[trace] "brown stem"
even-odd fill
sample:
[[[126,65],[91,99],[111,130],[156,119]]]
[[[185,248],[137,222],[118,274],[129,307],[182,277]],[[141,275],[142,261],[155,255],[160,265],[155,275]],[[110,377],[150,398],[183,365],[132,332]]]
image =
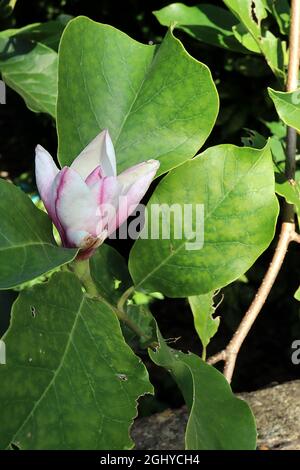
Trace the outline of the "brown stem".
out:
[[[298,86],[299,57],[300,45],[300,4],[299,0],[291,0],[291,20],[289,42],[289,59],[287,81],[286,87],[287,91],[294,91]]]
[[[298,87],[298,79],[300,55],[300,4],[299,0],[292,0],[291,5],[291,22],[290,29],[289,52],[289,62],[286,89],[289,92],[296,90]],[[287,131],[286,162],[285,173],[288,180],[291,181],[295,179],[296,161],[295,157],[297,148],[297,133],[295,129],[288,126]],[[290,204],[286,204],[284,210],[284,220],[292,222],[294,221],[294,206]]]
[[[295,231],[292,235],[292,241],[299,243],[300,243],[300,234],[296,233]]]
[[[295,240],[294,224],[289,223],[283,223],[277,246],[272,261],[259,289],[254,299],[242,320],[239,326],[231,340],[225,349],[210,358],[207,363],[214,364],[220,361],[225,361],[224,374],[228,381],[230,382],[233,374],[238,353],[243,343],[263,306],[277,277],[283,262],[290,242]]]
[[[225,361],[224,374],[230,384],[234,370],[238,353],[243,343],[262,308],[268,296],[280,270],[286,255],[290,241],[295,241],[300,243],[300,235],[296,233],[294,219],[294,206],[285,202],[283,221],[277,246],[272,261],[259,289],[255,297],[231,340],[225,349],[208,359],[207,363],[214,364],[220,361]],[[291,7],[290,49],[289,56],[289,62],[287,84],[287,91],[292,91],[297,89],[298,83],[300,41],[300,0],[292,0]],[[295,176],[296,163],[295,158],[296,153],[297,137],[296,131],[288,126],[287,134],[286,169],[286,175],[289,180],[294,180]]]
[[[223,350],[210,357],[206,362],[212,365],[217,363],[221,361],[225,361],[226,359],[226,350]]]

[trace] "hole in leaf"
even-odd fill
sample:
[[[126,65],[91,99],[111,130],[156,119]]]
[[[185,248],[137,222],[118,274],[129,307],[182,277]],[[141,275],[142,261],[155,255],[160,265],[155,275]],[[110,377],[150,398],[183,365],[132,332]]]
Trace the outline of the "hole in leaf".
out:
[[[259,23],[256,13],[255,9],[256,9],[255,1],[252,1],[251,4],[251,16],[253,21],[257,24],[259,24]]]
[[[118,379],[122,381],[127,381],[128,379],[128,377],[124,374],[117,374]]]
[[[114,289],[117,290],[118,290],[122,282],[121,280],[115,279],[114,280]]]
[[[30,309],[32,317],[35,318],[36,316],[36,310],[34,306],[31,306]]]

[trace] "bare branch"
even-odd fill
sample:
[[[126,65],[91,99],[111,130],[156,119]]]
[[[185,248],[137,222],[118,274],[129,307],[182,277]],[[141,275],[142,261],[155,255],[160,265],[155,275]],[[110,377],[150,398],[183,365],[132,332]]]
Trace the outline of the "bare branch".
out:
[[[273,259],[258,291],[253,301],[240,324],[238,328],[226,349],[226,358],[224,370],[224,374],[228,381],[231,381],[236,361],[237,355],[244,341],[263,306],[277,277],[285,257],[294,229],[293,224],[287,223],[283,223],[279,239]]]
[[[226,350],[223,350],[218,353],[210,357],[206,362],[212,365],[217,363],[221,361],[225,361],[226,359]]]
[[[300,234],[299,234],[296,232],[295,231],[292,235],[292,241],[299,243],[300,243]]]

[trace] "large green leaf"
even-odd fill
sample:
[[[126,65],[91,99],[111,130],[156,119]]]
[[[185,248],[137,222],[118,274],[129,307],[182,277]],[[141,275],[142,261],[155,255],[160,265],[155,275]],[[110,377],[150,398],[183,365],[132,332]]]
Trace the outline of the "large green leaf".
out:
[[[175,23],[176,27],[184,31],[196,39],[212,45],[240,52],[248,52],[236,39],[233,33],[233,27],[237,25],[238,21],[231,13],[224,9],[210,4],[202,4],[191,7],[187,6],[182,3],[173,3],[157,11],[153,12],[160,23],[165,26],[170,26]]]
[[[118,167],[121,171],[136,163],[154,158],[161,161],[161,173],[192,157],[204,143],[214,124],[218,110],[218,96],[208,68],[191,57],[185,50],[180,42],[169,32],[159,47],[146,45],[137,42],[113,27],[97,23],[84,17],[80,17],[69,22],[62,36],[59,53],[59,86],[57,115],[59,142],[59,158],[62,165],[69,165],[82,149],[104,128],[108,128],[116,149]]]
[[[299,287],[296,291],[294,295],[294,298],[299,301],[300,301],[300,285]]]
[[[198,335],[201,341],[203,349],[203,356],[204,360],[206,356],[206,348],[209,343],[211,339],[216,333],[218,329],[220,321],[220,317],[213,318],[213,314],[215,313],[214,300],[214,292],[210,292],[202,295],[190,296],[188,299],[193,315],[195,328]]]
[[[136,241],[130,253],[129,268],[136,287],[141,287],[151,291],[158,290],[171,297],[180,297],[207,293],[224,286],[236,279],[248,270],[257,258],[268,246],[273,237],[278,213],[278,204],[274,188],[274,175],[271,154],[268,146],[260,150],[230,145],[222,145],[210,148],[196,158],[171,171],[159,184],[148,204],[148,222],[143,231],[141,238]],[[186,213],[187,219],[192,208],[192,224],[182,224]],[[163,212],[163,228],[159,222],[157,211],[160,207]],[[203,221],[201,215],[199,203],[203,205],[204,215]],[[169,217],[171,208],[175,208],[175,217]],[[170,235],[165,233],[170,220]],[[204,231],[204,245],[201,244],[201,235]],[[195,233],[197,233],[199,244],[195,243]],[[151,237],[154,228],[156,238]]]
[[[286,46],[285,42],[274,36],[272,32],[262,27],[262,21],[267,18],[267,6],[264,0],[223,0],[230,10],[241,22],[256,42],[261,52],[264,56],[269,66],[282,83],[285,77],[284,66],[286,58]],[[246,46],[246,42],[242,43]]]
[[[193,354],[186,354],[168,347],[158,331],[159,347],[156,351],[149,351],[150,357],[156,364],[165,368],[169,371],[177,383],[187,403],[190,413],[186,431],[186,449],[191,450],[250,450],[255,449],[256,439],[255,421],[249,407],[246,402],[234,396],[228,383],[222,374]]]
[[[57,246],[53,237],[51,221],[45,213],[36,208],[27,195],[18,188],[12,184],[0,179],[0,191],[1,195],[0,204],[0,251],[1,255],[0,272],[0,289],[7,289],[18,285],[24,282],[35,278],[44,273],[48,272],[54,268],[69,262],[75,257],[77,250],[73,249],[67,249]]]
[[[56,112],[57,86],[57,53],[52,49],[40,43],[35,43],[23,38],[15,37],[2,37],[0,34],[0,69],[3,80],[23,98],[30,109],[35,112],[44,112],[49,114],[55,118]]]
[[[0,448],[9,448],[12,443],[23,449],[127,449],[133,446],[128,430],[137,413],[136,401],[139,396],[153,391],[145,367],[126,344],[123,339],[118,321],[114,313],[106,303],[91,299],[85,296],[76,277],[70,273],[56,273],[48,283],[22,292],[13,309],[11,326],[3,339],[6,345],[7,357],[7,365],[0,366],[0,397],[1,403]]]
[[[285,124],[294,128],[300,133],[300,89],[293,92],[284,92],[276,91],[270,88],[268,89],[270,97],[273,101],[277,112],[279,116]]]

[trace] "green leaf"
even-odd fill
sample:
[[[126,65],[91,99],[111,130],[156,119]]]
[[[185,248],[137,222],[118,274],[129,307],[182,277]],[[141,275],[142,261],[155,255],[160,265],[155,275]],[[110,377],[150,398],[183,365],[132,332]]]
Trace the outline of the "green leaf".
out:
[[[245,26],[255,39],[260,35],[261,31],[261,24],[263,20],[267,17],[267,11],[263,0],[222,0],[233,13]]]
[[[262,121],[268,129],[269,129],[273,136],[280,140],[285,138],[286,136],[286,127],[283,122],[279,120],[277,121],[272,121],[270,122],[262,120]]]
[[[0,36],[0,69],[4,82],[22,96],[28,108],[35,112],[42,112],[47,113],[55,118],[56,112],[57,86],[57,53],[43,44],[39,43],[35,43],[17,37],[13,38],[5,38]]]
[[[122,295],[133,283],[125,259],[113,248],[107,244],[103,244],[90,259],[89,263],[91,276],[97,288],[98,292],[106,301],[115,306]],[[147,295],[147,303],[139,305],[132,301],[125,303],[124,308],[128,317],[135,323],[144,335],[141,339],[129,328],[123,322],[122,330],[127,343],[131,346],[136,348],[137,346],[146,347],[156,339],[155,334],[155,327],[153,318],[148,305],[151,300]]]
[[[11,325],[4,338],[7,354],[7,365],[0,366],[0,398],[2,406],[0,430],[0,448],[5,449],[14,444],[23,449],[97,449],[127,449],[133,446],[128,430],[137,413],[136,401],[139,396],[153,391],[145,367],[126,344],[122,336],[118,320],[112,310],[104,303],[86,297],[77,278],[70,273],[59,273],[54,275],[47,284],[37,286],[30,290],[23,291],[14,306]]]
[[[228,383],[222,374],[193,354],[186,354],[168,347],[158,331],[158,336],[160,345],[156,352],[149,351],[150,356],[154,363],[167,369],[177,383],[184,397],[190,412],[186,433],[186,450],[251,450],[256,448],[256,435],[255,422],[250,409],[246,402],[234,396]]]
[[[285,174],[281,172],[277,169],[275,169],[275,185],[276,193],[285,198],[288,203],[295,205],[295,209],[300,217],[300,186],[299,182],[295,181],[292,183],[287,180]]]
[[[277,112],[279,116],[285,124],[296,129],[300,133],[300,89],[293,92],[284,92],[276,91],[268,87],[269,96],[273,101]]]
[[[0,0],[0,18],[5,18],[11,15],[16,4],[17,0]]]
[[[126,308],[126,314],[138,327],[142,331],[144,336],[138,337],[126,324],[122,324],[122,330],[127,343],[135,349],[138,348],[148,348],[150,344],[151,344],[157,341],[156,334],[156,330],[155,321],[153,316],[150,310],[149,305],[137,305],[131,302]]]
[[[235,38],[232,29],[238,22],[234,16],[226,10],[209,4],[203,4],[191,7],[185,5],[181,3],[173,3],[153,13],[161,24],[168,27],[175,23],[176,27],[184,31],[195,39],[206,43],[212,45],[239,52],[248,52]]]
[[[260,48],[255,40],[243,23],[239,23],[239,24],[233,27],[233,33],[235,37],[242,46],[248,51],[259,54],[261,52]]]
[[[99,293],[102,296],[111,303],[116,303],[123,293],[133,284],[124,258],[119,254],[117,250],[106,244],[103,244],[90,259],[90,270],[92,278],[95,283]]]
[[[18,188],[12,184],[0,179],[0,191],[1,195],[0,204],[0,218],[1,222],[0,239],[0,250],[1,254],[0,273],[0,289],[5,289],[14,287],[22,283],[33,279],[59,266],[69,262],[75,257],[77,250],[73,249],[67,249],[57,246],[53,237],[52,230],[52,224],[48,216],[43,212],[36,208],[28,196]]]
[[[11,29],[0,32],[0,37],[10,37],[26,39],[38,43],[42,43],[57,52],[61,36],[65,27],[72,17],[70,15],[66,15],[62,14],[57,17],[57,19],[53,20],[43,23],[36,23],[27,25],[21,28],[15,29]]]
[[[266,7],[265,0],[223,0],[230,10],[239,20],[244,26],[255,41],[261,52],[264,56],[269,66],[277,78],[283,83],[285,77],[284,66],[286,59],[286,43],[273,35],[270,31],[262,27],[262,21],[267,18],[268,13]],[[242,44],[246,47],[248,39],[243,38]],[[237,33],[235,38],[239,39]]]
[[[244,128],[247,134],[246,136],[241,138],[241,140],[244,146],[246,146],[256,148],[264,148],[267,142],[267,139],[259,133],[254,130],[246,128]]]
[[[267,5],[268,5],[270,10],[273,14],[277,22],[280,29],[280,32],[285,35],[288,35],[289,31],[290,23],[290,7],[288,1],[289,0],[265,0]]]
[[[203,347],[203,358],[205,361],[206,348],[209,343],[211,339],[216,333],[218,329],[220,322],[220,317],[213,318],[213,314],[215,313],[214,300],[214,292],[210,292],[207,294],[187,297],[193,314],[195,328],[200,339]]]
[[[299,287],[296,291],[294,295],[294,298],[299,301],[300,301],[300,285]]]
[[[113,27],[97,23],[84,17],[80,17],[69,22],[62,36],[59,55],[59,84],[57,116],[59,141],[59,158],[62,165],[69,165],[84,147],[104,128],[108,128],[115,146],[119,171],[125,170],[132,165],[148,159],[159,159],[161,163],[160,174],[188,159],[193,157],[206,140],[214,124],[218,110],[218,96],[208,68],[191,57],[185,50],[180,42],[169,32],[159,47],[146,45],[137,42]]]
[[[278,202],[275,195],[273,166],[269,145],[260,150],[230,145],[222,145],[210,148],[196,158],[175,169],[160,182],[148,204],[148,220],[140,239],[136,241],[131,251],[129,261],[129,269],[136,286],[151,291],[158,290],[170,297],[182,297],[207,293],[222,287],[235,280],[248,270],[259,256],[268,246],[273,238],[278,211]],[[163,231],[157,213],[159,208],[163,211]],[[180,222],[186,216],[188,221],[185,225]],[[150,237],[152,231],[157,232],[156,238]],[[170,236],[167,229],[170,221]],[[201,207],[205,211],[202,218]],[[193,217],[188,217],[191,210]],[[174,208],[175,216],[171,215]]]

